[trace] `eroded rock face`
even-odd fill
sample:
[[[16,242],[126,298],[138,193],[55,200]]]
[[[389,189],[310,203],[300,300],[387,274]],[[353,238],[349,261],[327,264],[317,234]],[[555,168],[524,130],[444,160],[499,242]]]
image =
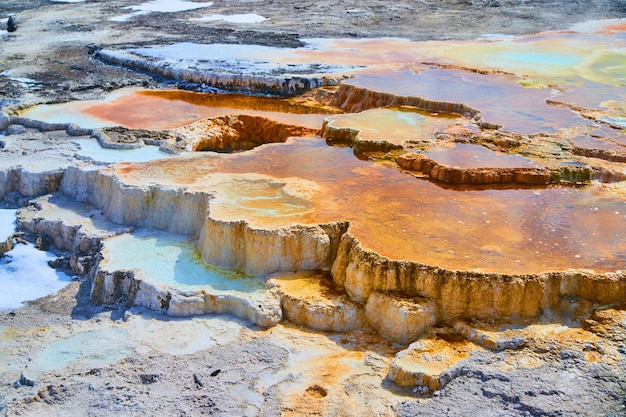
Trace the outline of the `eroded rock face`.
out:
[[[448,183],[459,184],[508,184],[512,183],[523,184],[546,184],[551,182],[551,174],[548,170],[540,168],[465,168],[454,166],[447,166],[439,163],[421,154],[408,153],[402,155],[396,159],[399,166],[404,169],[421,172],[426,174],[434,179]]]
[[[335,255],[334,251],[346,226],[341,223],[315,226],[285,227],[275,230],[265,230],[252,227],[243,221],[225,221],[215,220],[208,217],[202,229],[198,246],[206,262],[219,265],[237,268],[254,275],[266,276],[275,272],[283,272],[303,270],[329,270]]]
[[[74,274],[81,275],[87,275],[95,265],[97,256],[101,249],[101,243],[103,239],[117,234],[129,232],[133,227],[117,225],[108,221],[101,211],[96,209],[92,206],[80,204],[69,199],[59,192],[42,196],[30,201],[29,205],[18,211],[18,225],[20,229],[28,231],[56,249],[69,253],[69,264]]]
[[[218,89],[232,91],[250,91],[261,94],[271,94],[283,96],[290,96],[300,94],[314,88],[323,86],[337,84],[333,77],[310,75],[284,74],[278,75],[260,75],[252,73],[244,74],[237,68],[231,68],[230,73],[222,71],[206,70],[197,70],[151,62],[149,58],[138,53],[126,51],[100,50],[95,53],[95,57],[109,64],[122,65],[126,67],[159,75],[170,79],[181,80],[200,85],[207,85]]]
[[[404,96],[382,91],[360,87],[348,82],[342,82],[333,100],[332,104],[347,112],[358,112],[373,108],[389,106],[412,106],[425,111],[437,112],[456,113],[471,119],[479,116],[479,111],[465,104],[432,100],[426,98],[414,96]]]
[[[275,288],[280,295],[284,318],[293,323],[313,330],[332,332],[345,332],[367,328],[363,306],[350,300],[345,293],[336,290],[331,278],[323,273],[308,272],[302,273],[275,274],[268,281],[269,286]]]
[[[23,196],[33,197],[51,192],[58,191],[61,180],[64,174],[63,170],[57,169],[48,171],[38,172],[27,169],[19,168],[6,170],[4,171],[0,170],[0,198],[2,198],[12,191],[16,191]]]
[[[124,186],[116,176],[106,175],[106,169],[101,171],[85,171],[70,167],[65,173],[61,182],[60,190],[66,195],[80,202],[88,203],[103,211],[110,220],[114,223],[169,231],[175,233],[192,235],[198,232],[203,221],[207,206],[207,195],[199,192],[190,192],[176,188],[169,188],[158,185],[149,185],[142,187]]]
[[[437,322],[435,306],[433,302],[429,300],[412,299],[388,293],[374,292],[368,298],[365,307],[365,315],[370,326],[378,331],[382,336],[401,344],[408,344],[420,338],[420,336],[432,327]]]
[[[184,150],[191,151],[204,151],[231,152],[247,150],[263,144],[270,143],[285,142],[289,136],[303,136],[315,134],[317,130],[304,127],[276,122],[266,118],[242,115],[233,115],[198,121],[190,125],[176,129],[177,141],[176,147],[184,146]]]
[[[387,379],[402,387],[416,387],[419,394],[430,393],[439,390],[461,374],[461,365],[478,347],[465,341],[451,342],[440,340],[426,339],[413,343],[406,349],[397,354],[390,364]]]
[[[513,275],[452,271],[405,261],[391,260],[366,250],[349,232],[342,236],[338,253],[332,269],[333,279],[356,301],[368,303],[371,296],[379,291],[397,292],[410,296],[424,297],[433,301],[437,321],[463,317],[513,319],[538,317],[547,309],[559,310],[564,297],[582,298],[601,304],[619,303],[626,295],[623,272],[596,274],[584,271],[523,275]]]

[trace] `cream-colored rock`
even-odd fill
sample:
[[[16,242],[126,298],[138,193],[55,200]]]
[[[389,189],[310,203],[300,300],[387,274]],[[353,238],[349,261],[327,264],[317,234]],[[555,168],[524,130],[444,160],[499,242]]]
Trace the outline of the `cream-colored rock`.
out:
[[[393,260],[367,250],[348,232],[342,236],[337,256],[332,268],[332,274],[336,284],[344,288],[354,301],[366,303],[373,292],[397,292],[409,297],[422,297],[433,301],[438,321],[452,322],[464,318],[488,318],[502,320],[515,320],[538,317],[545,311],[560,312],[563,298],[583,299],[598,304],[619,303],[626,299],[626,274],[623,270],[613,273],[595,274],[591,271],[571,271],[540,274],[514,275],[468,271],[452,271],[408,261]]]
[[[333,250],[336,246],[343,229],[333,224],[326,226],[300,226],[284,227],[273,230],[253,228],[244,221],[227,221],[215,220],[208,217],[201,231],[198,246],[206,263],[239,269],[251,275],[264,276],[277,272],[283,272],[303,270],[329,270],[334,256]]]
[[[369,325],[376,330],[383,336],[397,343],[404,344],[408,344],[418,339],[421,335],[432,327],[436,322],[434,303],[430,300],[422,300],[409,298],[396,294],[378,292],[374,292],[369,296],[365,309],[365,314]]]
[[[172,288],[155,285],[138,278],[138,272],[131,270],[114,271],[110,272],[98,267],[94,272],[92,278],[91,297],[92,301],[98,304],[117,304],[125,307],[140,306],[174,317],[189,317],[197,315],[216,314],[229,314],[262,327],[271,327],[282,321],[282,314],[279,297],[274,292],[268,292],[263,299],[247,296],[243,293],[231,292],[217,292],[213,294],[207,291],[182,291]]]
[[[343,332],[367,328],[363,306],[348,299],[345,293],[336,291],[332,280],[326,273],[312,271],[276,274],[267,281],[268,286],[275,288],[280,296],[284,317],[291,322],[307,328],[320,331]]]
[[[424,339],[412,344],[406,349],[398,353],[390,364],[387,379],[402,387],[414,387],[416,392],[425,393],[431,393],[442,388],[452,380],[460,375],[459,363],[471,356],[472,352],[480,348],[468,342],[449,342],[438,339]]]
[[[210,314],[229,314],[262,327],[271,327],[279,323],[282,319],[282,314],[279,297],[273,292],[269,291],[263,299],[248,297],[241,293],[234,292],[228,293],[212,294],[206,291],[199,291],[183,292],[173,291],[167,311],[168,315],[176,317],[187,317]]]
[[[453,327],[461,335],[467,340],[486,349],[498,351],[508,349],[517,349],[526,345],[527,341],[523,333],[518,331],[513,330],[495,331],[483,330],[469,326],[468,324],[461,322],[456,322]]]
[[[47,170],[40,172],[19,167],[5,170],[0,170],[0,199],[4,198],[9,192],[16,191],[22,195],[27,197],[40,195],[58,190],[63,173],[63,170],[59,169]]]
[[[61,190],[64,194],[73,198],[78,201],[88,203],[102,210],[113,223],[163,230],[175,233],[191,235],[195,234],[199,231],[204,219],[209,197],[206,193],[187,191],[181,188],[175,188],[153,184],[142,186],[133,186],[122,183],[118,178],[103,171],[91,171],[70,167],[61,181]]]

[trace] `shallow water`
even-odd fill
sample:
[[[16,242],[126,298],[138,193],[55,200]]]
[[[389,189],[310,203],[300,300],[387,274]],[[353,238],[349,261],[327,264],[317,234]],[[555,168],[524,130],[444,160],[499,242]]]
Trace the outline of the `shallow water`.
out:
[[[424,153],[427,157],[442,165],[471,169],[474,168],[536,168],[539,166],[530,159],[517,155],[511,155],[499,152],[492,151],[480,145],[464,144],[454,144],[453,146]]]
[[[529,89],[517,84],[515,78],[499,75],[486,75],[454,69],[430,69],[421,72],[405,71],[382,71],[358,75],[357,78],[343,81],[347,84],[379,92],[405,97],[419,97],[435,102],[454,104],[462,103],[478,111],[486,122],[502,126],[503,130],[519,133],[528,134],[543,132],[555,132],[562,128],[593,124],[568,108],[546,105],[547,93],[541,89]]]
[[[141,352],[164,352],[174,355],[189,354],[206,349],[212,346],[225,344],[237,339],[245,323],[231,316],[219,315],[203,316],[183,319],[167,317],[156,318],[147,313],[146,315],[131,315],[127,321],[128,325],[128,336],[137,346],[137,350]]]
[[[387,108],[369,110],[362,112],[332,116],[327,119],[333,128],[345,128],[358,130],[360,139],[368,141],[379,141],[383,140],[393,144],[401,145],[411,141],[425,141],[432,140],[436,131],[443,130],[448,126],[456,123],[467,126],[472,126],[457,115],[439,115],[407,109],[397,108]]]
[[[110,238],[105,241],[104,260],[100,268],[111,271],[135,269],[140,271],[142,279],[153,284],[166,285],[182,290],[235,291],[260,295],[266,290],[263,282],[255,278],[234,270],[208,265],[204,263],[196,250],[195,243],[183,236],[164,233],[137,232],[130,234],[125,234]]]
[[[247,24],[256,23],[260,23],[268,19],[258,14],[252,13],[247,14],[241,14],[225,15],[217,14],[206,16],[199,18],[193,18],[190,20],[197,21],[223,21],[229,23],[243,23]]]
[[[160,151],[158,147],[154,146],[145,146],[140,148],[124,150],[105,148],[101,147],[97,141],[92,139],[78,139],[72,141],[80,146],[80,150],[75,153],[84,158],[88,158],[98,162],[108,163],[127,162],[143,162],[155,159],[167,158],[172,155]]]
[[[154,12],[169,13],[192,10],[209,7],[213,5],[213,2],[206,2],[202,3],[183,0],[153,0],[137,5],[127,6],[126,9],[134,10],[134,12],[109,19],[110,21],[119,22],[124,22],[129,20],[133,17]]]
[[[36,378],[43,373],[78,365],[82,368],[97,367],[116,362],[134,353],[136,345],[129,338],[126,330],[119,327],[109,327],[99,330],[85,331],[50,343],[35,355],[28,364],[26,370],[26,375]]]
[[[622,153],[626,153],[626,144],[624,145],[615,142],[603,140],[586,136],[579,136],[572,139],[571,141],[573,145],[580,148],[593,149],[606,150],[618,152]]]

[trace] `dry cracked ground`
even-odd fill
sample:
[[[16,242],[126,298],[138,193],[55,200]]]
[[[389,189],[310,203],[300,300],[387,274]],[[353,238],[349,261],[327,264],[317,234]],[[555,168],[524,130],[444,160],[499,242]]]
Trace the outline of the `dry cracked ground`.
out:
[[[471,416],[626,416],[626,312],[619,305],[598,309],[580,307],[584,314],[502,331],[489,330],[490,323],[475,323],[473,329],[462,323],[433,328],[409,350],[368,330],[328,333],[304,329],[286,320],[266,330],[226,314],[177,319],[136,307],[92,304],[89,279],[79,276],[57,294],[27,303],[23,307],[0,311],[0,416],[203,416],[292,416],[311,415],[334,416]],[[103,62],[93,56],[96,50],[170,44],[184,42],[300,47],[302,38],[359,38],[394,37],[415,40],[469,40],[484,34],[528,34],[551,30],[566,30],[574,24],[591,20],[626,18],[626,2],[619,0],[556,1],[495,0],[299,2],[242,0],[205,2],[205,8],[138,14],[118,22],[114,18],[132,13],[129,7],[147,2],[91,0],[84,1],[4,0],[0,3],[0,107],[94,99],[122,87],[175,88],[176,82]],[[9,133],[25,140],[24,152],[36,156],[59,141],[60,132],[13,126]],[[254,24],[191,20],[209,13],[225,15],[255,13],[268,19]],[[407,375],[425,375],[431,379],[409,380],[404,388],[388,380],[399,369]],[[13,208],[26,205],[29,199],[11,192],[2,204]],[[6,21],[10,15],[17,29],[10,32]],[[61,260],[54,265],[69,266]]]

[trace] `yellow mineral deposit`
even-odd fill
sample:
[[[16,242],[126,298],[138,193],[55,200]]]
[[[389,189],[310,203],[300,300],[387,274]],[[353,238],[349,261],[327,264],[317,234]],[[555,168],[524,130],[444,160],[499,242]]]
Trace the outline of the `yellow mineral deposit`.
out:
[[[284,317],[291,322],[313,330],[340,332],[367,328],[363,307],[350,300],[343,291],[337,289],[329,274],[315,271],[306,272],[277,274],[268,281],[268,285],[277,287],[281,293],[281,301]]]
[[[322,134],[330,143],[343,143],[348,144],[356,149],[368,147],[367,142],[385,142],[390,147],[402,147],[413,142],[431,141],[437,131],[444,130],[449,126],[454,124],[458,127],[472,128],[473,126],[456,114],[433,114],[409,108],[377,108],[357,113],[352,113],[327,117]]]
[[[387,377],[398,385],[405,387],[424,387],[426,391],[434,392],[440,389],[456,376],[450,374],[452,368],[470,356],[473,351],[480,348],[466,341],[450,342],[438,339],[425,339],[413,344],[406,350],[399,353],[391,363]]]

